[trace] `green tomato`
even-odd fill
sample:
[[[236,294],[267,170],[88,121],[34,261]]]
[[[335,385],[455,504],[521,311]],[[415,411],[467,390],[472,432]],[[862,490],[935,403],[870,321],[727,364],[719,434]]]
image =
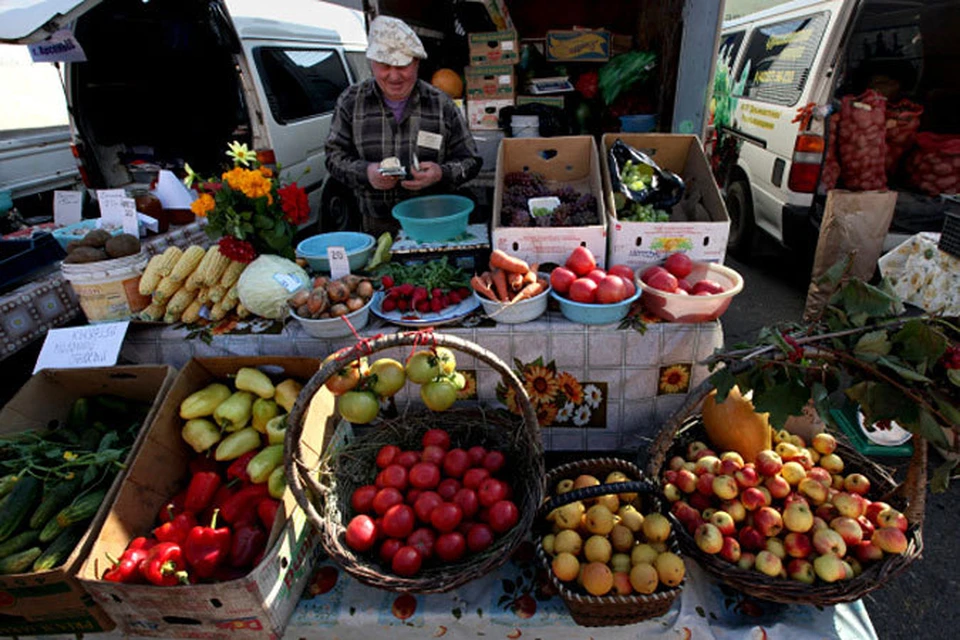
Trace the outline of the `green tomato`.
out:
[[[377,416],[379,412],[379,402],[376,395],[372,392],[368,391],[349,391],[338,397],[338,408],[342,417],[350,422],[357,424],[366,424],[374,420]]]
[[[371,390],[380,397],[390,397],[394,395],[402,389],[406,381],[406,376],[403,365],[396,360],[389,358],[383,358],[374,362],[370,367],[370,375],[373,381],[370,386]]]
[[[406,364],[405,371],[407,379],[417,384],[423,384],[437,377],[440,373],[440,362],[433,352],[426,350],[422,351],[418,351],[411,355]]]
[[[454,373],[456,366],[456,360],[454,352],[448,348],[440,346],[441,347],[436,347],[435,352],[440,364],[441,374],[446,375],[450,375]]]
[[[421,399],[428,408],[434,411],[444,411],[450,408],[456,400],[458,390],[453,382],[446,378],[440,378],[422,385],[420,391]]]

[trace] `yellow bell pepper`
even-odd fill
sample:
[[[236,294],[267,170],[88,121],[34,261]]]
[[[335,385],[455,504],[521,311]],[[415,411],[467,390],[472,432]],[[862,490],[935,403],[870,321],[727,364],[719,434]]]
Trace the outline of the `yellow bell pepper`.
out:
[[[201,418],[195,418],[187,421],[184,425],[181,432],[182,439],[194,449],[198,453],[202,453],[220,441],[222,436],[218,427],[209,420]]]
[[[282,466],[284,459],[283,444],[269,445],[257,453],[247,464],[246,470],[251,482],[255,484],[260,484],[268,481],[271,473],[277,468]]]
[[[208,416],[212,415],[217,407],[231,396],[230,388],[220,383],[213,383],[190,395],[180,403],[180,417],[186,420]]]
[[[236,391],[229,398],[216,407],[213,413],[214,420],[224,431],[233,432],[242,429],[249,423],[252,416],[252,408],[254,396],[250,391]]]
[[[252,427],[262,434],[266,433],[266,427],[268,422],[279,414],[280,408],[274,400],[258,398],[253,402],[252,409]]]
[[[234,382],[235,387],[239,390],[248,391],[266,399],[273,398],[275,393],[275,388],[272,382],[268,376],[260,370],[250,367],[243,367],[238,370]]]
[[[284,466],[280,465],[272,471],[268,479],[268,491],[270,496],[276,499],[282,499],[287,485]]]
[[[275,391],[274,400],[289,413],[292,409],[303,386],[297,381],[293,379],[286,379],[276,386]]]
[[[215,452],[214,456],[217,461],[226,461],[238,458],[248,452],[258,448],[261,444],[261,435],[252,428],[248,427],[239,430],[225,437],[219,444]]]
[[[269,421],[266,426],[266,433],[268,441],[270,445],[279,444],[283,444],[285,438],[287,426],[286,418],[286,414],[276,416]]]

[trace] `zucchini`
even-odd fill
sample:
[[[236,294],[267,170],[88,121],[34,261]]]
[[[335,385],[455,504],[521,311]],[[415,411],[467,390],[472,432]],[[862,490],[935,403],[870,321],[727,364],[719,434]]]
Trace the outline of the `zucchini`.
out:
[[[0,560],[0,575],[13,574],[22,573],[30,569],[33,562],[42,554],[42,550],[38,547],[32,547],[28,549],[8,556]]]
[[[34,508],[40,499],[42,490],[42,482],[34,477],[25,475],[18,480],[13,490],[7,498],[0,513],[0,541],[5,540],[18,530],[30,511]]]
[[[66,422],[67,428],[78,433],[86,426],[89,415],[89,400],[83,396],[75,400],[71,406]]]
[[[96,513],[105,498],[106,490],[98,490],[80,497],[75,500],[68,506],[62,509],[56,516],[56,520],[60,527],[64,529],[72,525],[92,518]]]
[[[87,527],[76,525],[62,531],[33,563],[32,570],[36,572],[49,570],[63,563],[76,548]]]
[[[28,530],[12,537],[0,544],[0,559],[22,550],[37,542],[39,539],[40,532],[37,530]]]
[[[39,538],[40,542],[46,543],[57,537],[64,528],[59,525],[56,517],[51,517],[46,523],[40,532]]]
[[[29,522],[29,526],[34,529],[40,529],[64,507],[72,500],[81,487],[79,477],[69,480],[65,480],[55,484],[46,491],[40,504],[33,513]]]
[[[15,486],[18,479],[15,474],[9,474],[0,478],[0,497],[3,497],[11,493]]]

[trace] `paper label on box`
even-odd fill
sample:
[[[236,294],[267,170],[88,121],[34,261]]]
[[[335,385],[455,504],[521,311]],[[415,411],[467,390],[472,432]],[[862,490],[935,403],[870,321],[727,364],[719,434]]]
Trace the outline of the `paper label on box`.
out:
[[[33,373],[48,368],[77,368],[111,366],[116,364],[119,352],[129,325],[129,321],[124,321],[69,328],[50,329],[47,333]]]
[[[273,275],[273,279],[291,294],[301,288],[303,284],[300,278],[294,274],[282,273],[277,273]]]
[[[54,192],[54,223],[61,226],[67,226],[81,222],[82,206],[82,193],[78,191],[62,191],[58,190]]]
[[[506,51],[513,51],[514,49],[514,42],[511,40],[506,40],[501,43],[502,50]]]
[[[327,255],[330,268],[330,275],[331,279],[337,279],[350,274],[350,268],[346,253],[345,248],[341,246],[329,246],[327,249]]]

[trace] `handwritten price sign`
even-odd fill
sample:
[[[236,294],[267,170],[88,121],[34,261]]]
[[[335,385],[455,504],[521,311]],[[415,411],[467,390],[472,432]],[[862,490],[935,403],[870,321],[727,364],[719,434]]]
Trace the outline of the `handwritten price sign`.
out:
[[[330,267],[331,279],[337,279],[350,274],[350,268],[345,248],[340,246],[331,246],[327,248],[327,255]]]
[[[52,329],[48,332],[35,366],[34,373],[46,368],[75,368],[109,366],[116,364],[120,348],[130,322],[109,323],[71,328]]]

